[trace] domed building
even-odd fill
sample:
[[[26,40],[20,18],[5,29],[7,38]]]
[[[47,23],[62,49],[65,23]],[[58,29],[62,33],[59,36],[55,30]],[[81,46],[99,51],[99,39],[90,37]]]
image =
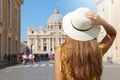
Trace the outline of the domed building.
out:
[[[63,17],[60,13],[59,15],[59,11],[58,8],[55,8],[54,11],[54,13],[50,16],[48,20],[47,25],[46,27],[41,26],[38,28],[36,28],[33,26],[30,27],[27,32],[27,43],[28,47],[32,50],[32,53],[47,52],[51,53],[49,52],[54,52],[57,47],[65,41],[65,39],[66,35],[64,33],[62,27],[62,23]]]

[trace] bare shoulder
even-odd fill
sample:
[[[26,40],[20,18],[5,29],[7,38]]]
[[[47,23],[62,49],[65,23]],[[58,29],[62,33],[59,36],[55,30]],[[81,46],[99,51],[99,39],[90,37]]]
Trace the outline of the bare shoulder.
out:
[[[60,52],[61,47],[59,46],[55,51],[55,58],[54,67],[55,71],[54,69],[55,73],[55,80],[63,80],[63,76],[61,70],[61,65],[60,60],[61,50]]]

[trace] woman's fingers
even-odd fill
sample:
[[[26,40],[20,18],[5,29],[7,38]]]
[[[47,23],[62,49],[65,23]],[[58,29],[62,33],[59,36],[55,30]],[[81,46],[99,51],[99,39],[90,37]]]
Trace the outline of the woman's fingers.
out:
[[[97,19],[97,17],[98,15],[94,12],[90,10],[91,11],[89,11],[86,13],[85,14],[86,17],[92,19]]]
[[[90,12],[89,10],[86,14],[85,12],[85,16],[91,20],[91,24],[94,25],[100,25],[100,19],[99,15],[94,12],[90,10]]]

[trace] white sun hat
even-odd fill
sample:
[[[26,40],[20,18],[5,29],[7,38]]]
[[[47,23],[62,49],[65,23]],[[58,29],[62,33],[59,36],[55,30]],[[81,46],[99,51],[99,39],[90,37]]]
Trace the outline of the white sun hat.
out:
[[[73,39],[81,41],[87,41],[91,40],[95,38],[99,35],[100,29],[99,25],[97,26],[95,26],[91,25],[91,20],[87,18],[86,19],[85,13],[89,11],[90,9],[84,7],[80,7],[82,8],[79,8],[72,12],[70,12],[66,15],[64,16],[62,26],[65,33],[66,34]]]

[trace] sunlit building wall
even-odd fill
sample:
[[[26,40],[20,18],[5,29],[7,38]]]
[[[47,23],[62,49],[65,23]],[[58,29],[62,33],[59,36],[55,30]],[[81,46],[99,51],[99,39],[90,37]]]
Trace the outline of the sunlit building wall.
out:
[[[2,61],[5,54],[7,55],[11,55],[20,53],[20,39],[21,29],[20,31],[21,27],[21,4],[23,4],[23,0],[0,0],[0,61]]]
[[[116,63],[120,62],[120,41],[119,43],[120,39],[120,15],[119,17],[120,11],[119,7],[120,3],[120,0],[97,0],[97,3],[96,1],[98,8],[98,12],[102,17],[103,18],[113,26],[117,31],[117,36],[115,41],[111,48],[107,53],[104,58],[104,60],[107,60],[108,57],[111,57],[113,62],[117,62]],[[102,30],[101,35],[102,35],[101,38],[103,37],[105,33],[104,30]]]

